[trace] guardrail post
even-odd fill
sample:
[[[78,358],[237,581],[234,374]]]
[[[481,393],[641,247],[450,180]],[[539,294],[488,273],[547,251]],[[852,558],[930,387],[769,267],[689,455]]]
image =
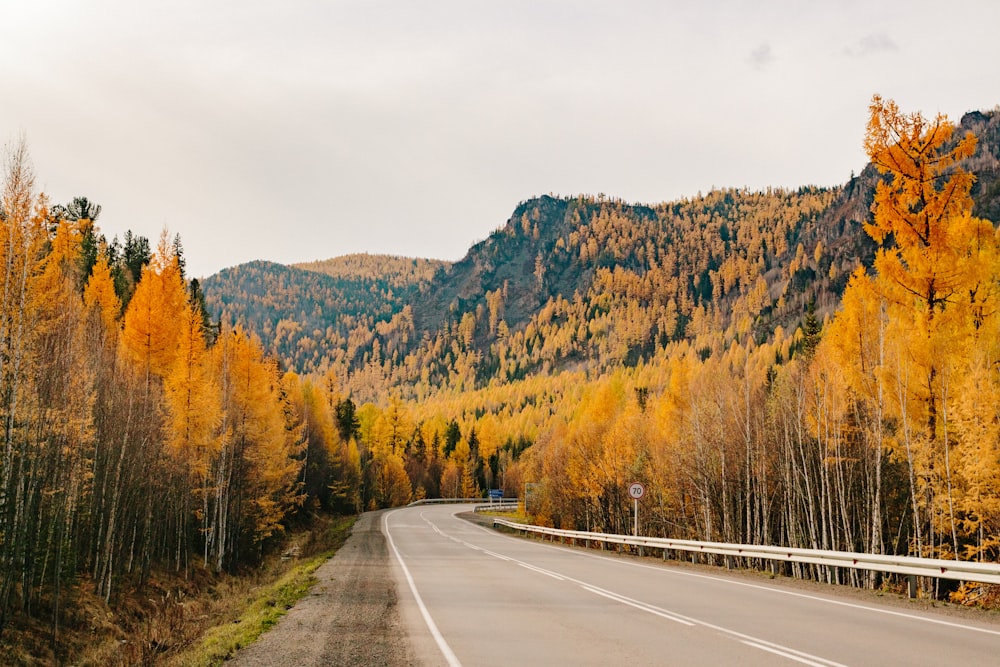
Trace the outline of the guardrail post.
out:
[[[732,556],[726,554],[725,559],[725,565],[727,570],[732,570],[733,568],[733,560]]]
[[[913,599],[917,598],[918,592],[917,579],[916,575],[907,575],[907,581],[908,595],[909,599]]]

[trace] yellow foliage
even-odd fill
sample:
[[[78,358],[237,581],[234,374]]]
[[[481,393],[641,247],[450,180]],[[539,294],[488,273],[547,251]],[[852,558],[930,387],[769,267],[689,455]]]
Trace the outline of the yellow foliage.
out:
[[[177,257],[170,252],[165,231],[161,238],[159,247],[150,264],[145,267],[138,285],[125,313],[122,335],[122,342],[129,356],[142,368],[162,378],[168,374],[176,357],[186,298],[186,293]]]

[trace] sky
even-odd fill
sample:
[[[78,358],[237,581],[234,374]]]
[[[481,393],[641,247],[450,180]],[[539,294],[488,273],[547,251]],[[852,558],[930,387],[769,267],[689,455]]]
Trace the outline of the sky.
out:
[[[130,229],[155,241],[164,229],[181,236],[190,277],[202,277],[247,261],[303,262],[362,252],[456,260],[505,222],[519,202],[540,195],[602,194],[644,204],[671,201],[721,187],[839,186],[866,164],[862,143],[872,94],[894,99],[905,110],[960,119],[963,112],[1000,106],[1000,1],[972,0],[951,4],[918,0],[739,1],[607,0],[173,0],[166,2],[123,0],[0,0],[0,145],[26,138],[39,188],[58,204],[82,195],[103,206],[98,226],[109,239]]]

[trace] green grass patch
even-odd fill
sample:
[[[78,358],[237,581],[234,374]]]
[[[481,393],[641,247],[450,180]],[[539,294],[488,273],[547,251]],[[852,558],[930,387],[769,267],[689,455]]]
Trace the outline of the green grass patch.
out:
[[[274,582],[251,591],[230,608],[235,617],[230,621],[209,629],[194,646],[171,659],[168,664],[189,667],[206,667],[220,665],[235,654],[238,650],[251,644],[262,634],[272,627],[318,581],[314,574],[317,569],[333,555],[346,539],[356,517],[345,517],[330,525],[318,542],[329,548],[295,565]]]

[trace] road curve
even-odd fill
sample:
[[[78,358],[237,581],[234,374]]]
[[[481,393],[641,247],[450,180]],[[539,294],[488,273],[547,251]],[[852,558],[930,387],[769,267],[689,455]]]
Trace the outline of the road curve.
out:
[[[648,559],[624,558],[504,535],[454,516],[469,509],[461,506],[423,506],[389,511],[381,517],[397,584],[401,616],[417,661],[422,664],[475,667],[494,665],[751,665],[802,664],[829,667],[840,665],[1000,665],[1000,624],[893,606],[829,594],[817,594],[760,581],[705,573]]]

